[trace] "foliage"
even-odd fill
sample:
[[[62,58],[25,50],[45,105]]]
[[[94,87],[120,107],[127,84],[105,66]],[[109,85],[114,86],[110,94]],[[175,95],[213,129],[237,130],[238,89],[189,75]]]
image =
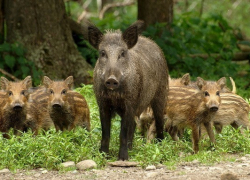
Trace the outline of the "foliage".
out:
[[[11,139],[5,139],[0,136],[0,169],[5,168],[9,168],[14,171],[18,169],[27,169],[40,168],[63,170],[59,163],[70,161],[78,162],[87,159],[92,159],[98,164],[98,168],[105,167],[106,163],[117,160],[119,144],[120,117],[116,116],[112,121],[111,139],[110,146],[110,152],[107,159],[105,154],[99,152],[101,136],[101,128],[98,109],[92,87],[92,85],[82,85],[84,86],[75,90],[84,95],[89,105],[91,116],[91,132],[88,132],[84,129],[78,128],[74,131],[56,132],[54,128],[46,132],[41,132],[35,138],[30,131],[19,136],[14,135],[10,131]],[[234,154],[241,155],[250,154],[249,144],[250,142],[250,134],[248,130],[243,134],[231,127],[224,127],[222,134],[216,135],[216,145],[212,149],[208,139],[201,140],[200,145],[200,152],[192,156],[192,145],[190,135],[190,130],[186,131],[183,138],[178,142],[174,142],[167,133],[165,139],[159,143],[153,142],[152,144],[146,143],[144,137],[143,139],[137,131],[133,143],[133,149],[129,152],[130,160],[139,162],[142,167],[153,164],[156,165],[160,163],[166,165],[172,169],[182,162],[190,162],[195,159],[204,164],[212,164],[221,161],[232,161],[236,159],[228,159],[228,157]]]
[[[34,62],[30,61],[28,61],[25,57],[25,50],[20,44],[16,43],[11,44],[7,43],[2,43],[4,44],[0,44],[0,68],[5,70],[19,79],[23,79],[29,75],[31,75],[34,81],[34,84],[37,85],[39,84],[39,80],[41,75],[41,71],[36,68]]]
[[[189,13],[186,13],[180,16],[176,16],[174,23],[170,25],[170,31],[166,29],[166,24],[157,24],[148,28],[144,35],[152,38],[162,49],[167,60],[170,72],[173,77],[179,77],[188,71],[192,77],[202,76],[206,79],[217,79],[223,76],[234,76],[237,72],[237,65],[231,62],[233,52],[237,50],[236,43],[236,39],[233,34],[233,30],[223,18],[221,15],[211,15],[210,17],[201,19]],[[222,55],[218,60],[211,56],[206,59],[199,57],[190,57],[190,55],[201,54],[214,54],[214,53]],[[224,28],[220,28],[220,23]]]

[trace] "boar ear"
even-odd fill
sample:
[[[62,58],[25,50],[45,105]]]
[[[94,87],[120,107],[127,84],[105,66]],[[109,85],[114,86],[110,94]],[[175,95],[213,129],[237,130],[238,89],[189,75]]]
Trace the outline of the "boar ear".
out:
[[[23,85],[25,85],[26,89],[30,89],[28,88],[32,87],[32,81],[31,76],[27,76],[23,81]]]
[[[98,49],[98,47],[101,41],[101,39],[103,35],[103,34],[97,27],[93,26],[89,26],[88,29],[88,40],[91,45],[96,49]]]
[[[126,43],[128,47],[128,49],[132,48],[137,42],[138,38],[138,30],[136,25],[133,24],[125,30],[122,35],[123,39]]]
[[[190,81],[190,77],[189,73],[187,73],[183,75],[181,79],[181,83],[186,86],[189,85]]]
[[[50,85],[50,84],[54,83],[53,82],[49,77],[45,76],[44,75],[42,82],[42,83],[47,89]]]
[[[203,86],[207,85],[206,84],[206,81],[201,78],[202,77],[197,77],[197,82],[196,82],[199,89],[201,90]]]
[[[66,78],[64,82],[66,83],[70,90],[71,89],[73,88],[73,76],[68,76],[70,77]]]
[[[220,78],[217,82],[217,83],[220,87],[222,90],[226,85],[226,79],[227,78],[224,77]]]
[[[2,90],[7,90],[9,85],[9,80],[4,77],[1,77],[0,86]]]
[[[140,34],[144,31],[144,24],[145,26],[144,21],[140,20],[138,20],[131,25],[129,26],[136,26],[137,28],[137,33]]]

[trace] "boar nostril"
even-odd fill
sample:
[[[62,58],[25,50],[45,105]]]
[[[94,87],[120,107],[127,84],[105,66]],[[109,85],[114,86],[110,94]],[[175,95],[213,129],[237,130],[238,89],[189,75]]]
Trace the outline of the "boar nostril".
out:
[[[15,105],[13,108],[14,111],[21,111],[22,110],[22,106],[20,105]]]
[[[57,109],[61,108],[61,105],[60,104],[54,104],[51,106],[55,109]]]
[[[214,112],[218,111],[218,107],[212,107],[211,106],[210,111]]]
[[[105,82],[105,86],[109,89],[113,89],[111,90],[118,88],[119,86],[119,82],[113,77],[111,78],[110,78]]]

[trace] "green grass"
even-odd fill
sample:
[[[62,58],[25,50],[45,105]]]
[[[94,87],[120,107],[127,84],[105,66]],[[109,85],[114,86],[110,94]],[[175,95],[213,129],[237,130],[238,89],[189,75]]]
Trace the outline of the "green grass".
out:
[[[61,170],[60,163],[68,161],[72,161],[77,162],[88,159],[92,159],[98,164],[98,168],[104,168],[107,162],[117,160],[119,145],[120,119],[117,115],[112,121],[110,153],[107,159],[105,154],[99,152],[101,136],[101,129],[97,104],[93,94],[92,85],[85,85],[81,88],[75,89],[86,97],[91,113],[91,132],[88,132],[84,129],[78,128],[74,131],[66,132],[56,132],[54,128],[46,132],[41,132],[38,136],[34,137],[31,132],[24,133],[18,137],[13,135],[10,131],[11,139],[5,139],[0,136],[0,169],[8,168],[14,171],[18,169],[28,169],[41,168]],[[151,144],[145,143],[145,139],[140,136],[138,132],[136,132],[133,144],[133,150],[129,151],[130,161],[134,161],[139,162],[142,167],[153,164],[156,165],[160,163],[166,165],[169,169],[174,169],[179,163],[197,160],[204,164],[210,165],[217,162],[224,161],[235,161],[235,154],[241,156],[245,154],[250,154],[250,133],[247,131],[242,134],[230,127],[225,127],[222,134],[216,135],[216,145],[211,147],[208,139],[204,139],[200,141],[200,150],[198,154],[192,155],[192,144],[190,138],[190,130],[184,133],[184,137],[178,142],[174,142],[167,133],[166,138],[160,143],[155,142]]]

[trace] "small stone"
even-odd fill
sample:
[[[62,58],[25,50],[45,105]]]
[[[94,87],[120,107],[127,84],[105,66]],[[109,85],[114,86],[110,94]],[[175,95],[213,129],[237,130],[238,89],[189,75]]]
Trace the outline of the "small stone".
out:
[[[156,172],[150,172],[145,175],[149,178],[154,178],[155,177],[160,173]]]
[[[66,162],[62,163],[61,162],[61,166],[65,168],[74,167],[75,167],[75,162],[71,161]]]
[[[6,173],[10,173],[10,170],[5,168],[5,169],[0,170],[0,172],[1,174]]]
[[[75,170],[71,172],[73,173],[71,174],[74,174],[79,173],[77,172],[79,171]]]
[[[166,167],[166,166],[162,164],[158,164],[156,167],[156,169],[162,169]]]
[[[150,165],[146,167],[146,171],[155,170],[157,168],[153,165]]]
[[[114,162],[108,162],[108,165],[115,167],[135,167],[139,165],[139,163],[138,162],[124,161],[116,161]]]
[[[45,174],[49,172],[46,170],[44,170],[40,173]]]
[[[242,162],[243,161],[247,160],[247,158],[245,157],[241,157]]]
[[[247,164],[241,164],[237,165],[237,167],[247,167],[249,165]]]
[[[41,176],[41,174],[40,173],[36,173],[35,175],[34,173],[34,177],[36,177],[36,178]]]
[[[249,158],[250,156],[250,154],[247,154],[244,156]]]
[[[201,162],[197,160],[193,160],[192,163],[193,164],[199,164]]]
[[[92,160],[86,160],[82,161],[76,164],[77,169],[82,170],[90,169],[98,167],[97,166],[97,164]]]
[[[222,174],[221,176],[221,180],[239,180],[239,178],[237,178],[237,176],[233,174],[229,173],[225,173],[227,174]]]

